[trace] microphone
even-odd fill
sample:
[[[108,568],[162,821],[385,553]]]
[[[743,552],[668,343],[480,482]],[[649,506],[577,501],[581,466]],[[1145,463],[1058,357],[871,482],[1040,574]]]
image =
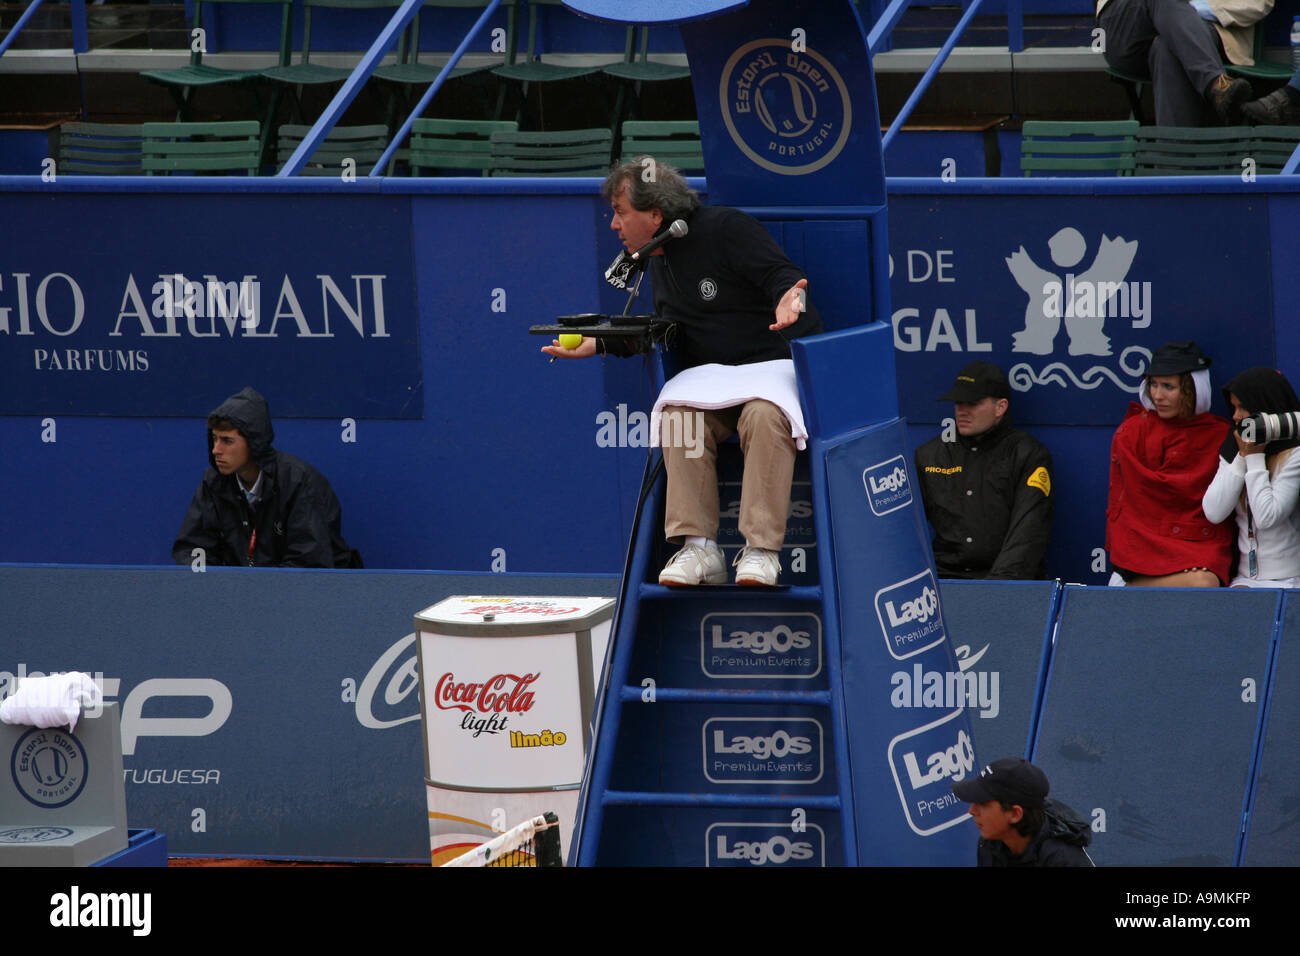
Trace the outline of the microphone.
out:
[[[684,237],[688,232],[688,224],[683,220],[677,219],[670,226],[661,233],[655,236],[650,242],[631,254],[631,259],[635,261],[652,253],[671,239]]]

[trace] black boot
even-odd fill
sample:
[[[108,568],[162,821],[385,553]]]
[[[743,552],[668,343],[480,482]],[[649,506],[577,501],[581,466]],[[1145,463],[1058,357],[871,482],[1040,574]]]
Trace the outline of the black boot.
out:
[[[1226,126],[1239,125],[1242,121],[1242,108],[1252,95],[1249,83],[1242,79],[1232,79],[1226,74],[1221,74],[1211,85],[1206,95],[1220,123]]]
[[[1242,105],[1242,112],[1248,121],[1256,125],[1300,125],[1300,92],[1288,84],[1261,98]]]

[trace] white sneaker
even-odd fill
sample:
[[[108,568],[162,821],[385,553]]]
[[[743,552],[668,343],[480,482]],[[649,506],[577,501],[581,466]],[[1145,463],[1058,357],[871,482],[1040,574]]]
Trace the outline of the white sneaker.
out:
[[[779,552],[747,546],[739,552],[733,563],[737,568],[735,583],[741,585],[775,586],[780,572]]]
[[[659,585],[671,586],[721,585],[726,583],[727,575],[724,555],[719,545],[703,546],[688,544],[675,553],[659,575]]]

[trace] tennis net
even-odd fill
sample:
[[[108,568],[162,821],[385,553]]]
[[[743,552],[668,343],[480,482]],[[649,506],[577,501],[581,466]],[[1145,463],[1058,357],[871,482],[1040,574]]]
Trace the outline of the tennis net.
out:
[[[549,811],[516,826],[487,842],[441,865],[448,867],[558,867],[563,866],[560,849],[560,835],[557,815]]]

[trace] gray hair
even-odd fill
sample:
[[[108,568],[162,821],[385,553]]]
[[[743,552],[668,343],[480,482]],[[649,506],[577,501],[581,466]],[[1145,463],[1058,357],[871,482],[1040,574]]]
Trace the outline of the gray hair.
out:
[[[644,155],[618,163],[613,167],[603,183],[601,196],[610,204],[618,193],[626,188],[628,200],[634,209],[644,212],[654,208],[658,208],[666,222],[689,218],[700,205],[698,193],[689,186],[677,168]]]

